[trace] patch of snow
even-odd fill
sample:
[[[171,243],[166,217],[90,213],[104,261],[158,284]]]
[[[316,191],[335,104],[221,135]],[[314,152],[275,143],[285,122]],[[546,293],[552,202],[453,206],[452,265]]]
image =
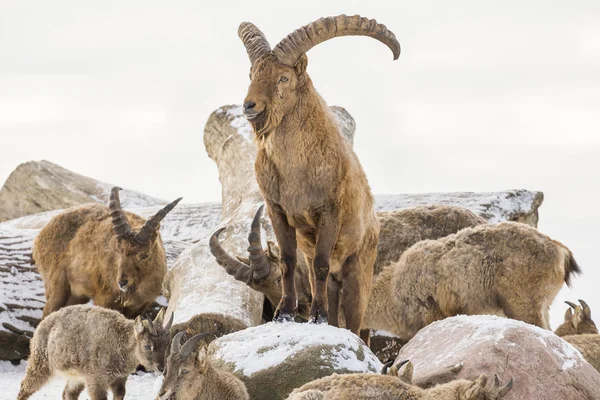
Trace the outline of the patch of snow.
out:
[[[367,372],[380,371],[382,367],[381,363],[358,337],[347,330],[338,328],[324,324],[320,325],[304,323],[277,323],[273,322],[230,334],[219,339],[220,346],[214,356],[228,363],[234,363],[237,371],[241,371],[246,376],[250,376],[256,372],[276,366],[306,348],[323,345],[328,345],[335,347],[333,364],[336,369],[344,369],[354,372]],[[356,354],[361,347],[365,351],[365,360],[359,360]],[[327,354],[327,360],[331,360],[331,354]]]
[[[236,105],[227,109],[227,115],[230,120],[230,125],[235,128],[240,135],[247,141],[252,142],[254,135],[252,128],[243,113],[243,107],[240,105]]]

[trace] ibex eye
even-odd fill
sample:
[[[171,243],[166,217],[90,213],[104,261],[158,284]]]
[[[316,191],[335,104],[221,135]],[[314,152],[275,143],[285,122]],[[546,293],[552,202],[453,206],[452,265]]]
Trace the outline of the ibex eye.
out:
[[[144,346],[145,350],[151,350],[152,349],[151,345],[146,345]]]
[[[180,373],[183,375],[190,373],[189,372],[189,371],[184,369],[183,371],[182,369]]]
[[[148,254],[144,254],[140,256],[140,260],[144,260],[148,258],[149,256]]]
[[[284,76],[282,76],[281,78],[280,76],[279,82],[287,82],[288,80],[288,78]]]

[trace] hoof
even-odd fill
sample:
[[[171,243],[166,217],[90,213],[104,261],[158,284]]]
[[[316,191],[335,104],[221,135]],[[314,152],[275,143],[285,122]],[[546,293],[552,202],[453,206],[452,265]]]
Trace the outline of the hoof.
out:
[[[294,314],[290,313],[282,312],[277,311],[274,316],[273,321],[276,322],[294,322]]]
[[[328,324],[328,322],[327,318],[319,315],[320,316],[311,316],[308,321],[309,323],[318,324]]]

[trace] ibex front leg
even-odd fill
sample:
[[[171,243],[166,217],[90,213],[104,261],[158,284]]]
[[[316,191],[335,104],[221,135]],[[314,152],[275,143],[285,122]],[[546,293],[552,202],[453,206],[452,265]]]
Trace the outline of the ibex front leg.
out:
[[[313,296],[309,319],[311,323],[328,323],[328,307],[327,284],[330,268],[330,262],[333,250],[337,241],[340,226],[339,225],[337,214],[331,213],[322,213],[319,219],[316,237],[315,254],[312,267],[314,272],[314,276],[316,281],[314,285],[316,291]],[[338,326],[338,321],[334,321],[333,325]]]
[[[279,206],[268,204],[268,210],[275,234],[281,253],[281,259],[280,266],[282,274],[282,297],[274,315],[274,321],[280,322],[289,321],[293,321],[296,314],[297,300],[295,285],[295,270],[297,261],[296,257],[297,251],[296,230],[288,224],[287,218]]]

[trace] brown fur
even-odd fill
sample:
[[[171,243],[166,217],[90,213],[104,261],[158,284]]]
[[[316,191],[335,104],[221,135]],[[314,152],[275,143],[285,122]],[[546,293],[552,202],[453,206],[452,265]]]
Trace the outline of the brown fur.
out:
[[[159,393],[158,400],[249,400],[249,395],[243,382],[229,372],[218,370],[213,367],[209,359],[206,346],[202,345],[200,349],[195,348],[188,354],[183,355],[182,352],[172,351],[167,360],[167,366],[165,370],[165,379]],[[180,340],[177,336],[173,340]]]
[[[398,376],[367,374],[350,374],[340,375],[336,374],[310,382],[292,392],[287,400],[377,400],[381,399],[392,400],[492,400],[501,399],[512,388],[512,381],[506,387],[500,388],[498,380],[486,389],[487,377],[483,374],[476,381],[464,380],[457,380],[425,389],[413,385]]]
[[[600,334],[578,334],[562,337],[564,339],[580,351],[584,358],[600,373]]]
[[[35,238],[32,254],[36,266],[44,281],[46,303],[43,313],[43,318],[64,306],[87,303],[91,298],[97,306],[119,310],[129,318],[139,315],[154,302],[157,296],[161,293],[162,283],[167,270],[165,250],[159,233],[155,233],[146,245],[141,245],[132,240],[118,239],[114,233],[110,214],[107,207],[97,204],[90,204],[67,210],[51,219]],[[146,220],[132,213],[124,212],[133,230],[139,230]],[[124,279],[129,282],[127,292],[121,292],[117,282]]]
[[[256,177],[267,207],[281,252],[283,276],[283,294],[275,315],[279,321],[292,319],[296,312],[296,291],[294,283],[298,248],[304,253],[309,270],[312,298],[309,321],[338,324],[337,309],[342,302],[347,328],[358,334],[367,304],[372,278],[379,227],[373,207],[373,198],[364,172],[349,142],[343,138],[328,107],[316,91],[306,71],[307,57],[303,55],[294,68],[284,65],[274,55],[270,54],[254,62],[250,73],[251,81],[245,103],[255,102],[254,115],[247,115],[256,135],[258,152],[255,163]],[[328,290],[328,279],[331,274],[339,284],[337,290]]]
[[[555,334],[562,337],[568,335],[591,334],[598,334],[598,330],[594,322],[591,317],[591,311],[587,305],[583,306],[578,306],[574,307],[574,313],[572,312],[572,308],[570,307],[566,310],[564,322],[555,330]]]
[[[403,340],[409,340],[419,330],[434,321],[455,315],[493,314],[517,319],[549,330],[549,307],[568,275],[580,272],[569,270],[573,256],[567,248],[527,225],[511,222],[504,222],[497,225],[484,225],[464,229],[457,233],[437,240],[427,240],[419,242],[406,251],[397,263],[387,266],[378,277],[371,294],[369,307],[372,311],[365,320],[365,325],[377,329],[382,329],[396,334]]]
[[[153,323],[142,321],[140,316],[134,321],[127,319],[116,311],[85,305],[77,305],[63,308],[44,319],[37,328],[31,341],[31,354],[17,400],[26,400],[43,386],[54,375],[62,375],[68,379],[62,398],[69,400],[77,399],[86,386],[92,400],[105,400],[108,388],[112,391],[114,399],[124,399],[126,378],[141,364],[149,370],[162,370],[164,363],[166,346],[169,340],[168,327],[162,328],[164,311],[159,314]]]

